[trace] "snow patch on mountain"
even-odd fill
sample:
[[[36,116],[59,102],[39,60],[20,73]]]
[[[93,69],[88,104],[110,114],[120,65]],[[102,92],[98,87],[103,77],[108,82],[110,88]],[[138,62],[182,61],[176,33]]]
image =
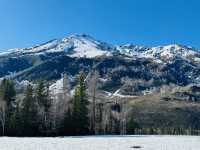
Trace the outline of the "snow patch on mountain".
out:
[[[60,79],[56,81],[56,82],[51,85],[50,86],[49,88],[52,93],[54,94],[58,94],[63,92],[63,78]]]
[[[129,56],[138,57],[144,57],[143,52],[147,51],[149,48],[142,46],[135,45],[129,44],[125,44],[127,45],[116,46],[117,51],[118,51],[122,54]]]
[[[0,52],[0,56],[7,55],[11,52],[8,51],[4,51],[6,52]]]
[[[200,62],[200,57],[195,57],[194,60]]]

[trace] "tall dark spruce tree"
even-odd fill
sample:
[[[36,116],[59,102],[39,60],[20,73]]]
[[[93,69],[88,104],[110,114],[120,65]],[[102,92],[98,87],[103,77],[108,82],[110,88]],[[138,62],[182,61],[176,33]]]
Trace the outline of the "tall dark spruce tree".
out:
[[[21,129],[22,122],[20,108],[19,104],[17,103],[14,111],[11,117],[10,116],[9,131],[9,135],[12,136],[22,136],[23,134],[22,127]]]
[[[86,92],[85,77],[84,73],[80,73],[79,77],[78,75],[78,80],[73,100],[73,109],[72,116],[73,118],[74,134],[78,135],[82,135],[89,134],[89,118],[88,114],[89,112],[88,107],[89,103]]]
[[[74,135],[74,126],[72,113],[70,109],[69,108],[65,114],[65,115],[62,125],[63,123],[61,131],[61,135],[66,135],[70,136]]]
[[[38,135],[38,124],[39,126],[38,117],[38,105],[33,93],[34,92],[33,89],[32,85],[29,84],[27,87],[25,92],[25,96],[22,103],[21,117],[22,121],[22,127],[23,135],[26,136],[34,136]]]
[[[11,106],[12,104],[15,100],[16,93],[13,81],[6,79],[4,79],[1,84],[1,92],[3,100],[5,100],[8,106],[12,108]]]

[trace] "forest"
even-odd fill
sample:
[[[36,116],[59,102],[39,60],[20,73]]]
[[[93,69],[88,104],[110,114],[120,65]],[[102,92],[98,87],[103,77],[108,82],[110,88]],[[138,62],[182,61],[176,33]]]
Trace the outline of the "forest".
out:
[[[91,74],[88,81],[85,74],[82,71],[76,78],[76,84],[72,96],[70,96],[70,85],[66,75],[64,75],[63,84],[63,89],[61,95],[56,95],[49,90],[49,84],[42,80],[38,81],[37,84],[28,83],[20,95],[17,93],[15,88],[16,86],[14,81],[7,79],[2,79],[0,86],[0,134],[3,136],[39,137],[37,136],[61,136],[84,135],[120,134],[193,134],[198,135],[200,134],[199,130],[190,128],[186,129],[180,127],[176,128],[170,127],[157,128],[153,127],[144,127],[134,120],[134,114],[130,113],[127,115],[120,115],[122,107],[119,103],[113,103],[107,105],[101,101],[97,101],[98,97],[101,97],[98,90],[98,72],[94,71],[92,75]]]
[[[34,87],[32,84],[28,84],[24,90],[21,97],[17,97],[18,94],[16,93],[14,81],[7,79],[2,79],[0,87],[0,115],[1,135],[4,136],[53,136],[76,135],[88,135],[95,134],[96,115],[95,102],[95,94],[91,103],[88,99],[87,88],[86,86],[84,73],[80,73],[77,77],[77,81],[74,93],[72,97],[68,96],[69,91],[67,82],[62,94],[62,95],[55,99],[52,98],[52,94],[50,94],[49,87],[42,79]],[[92,91],[95,93],[95,86]]]

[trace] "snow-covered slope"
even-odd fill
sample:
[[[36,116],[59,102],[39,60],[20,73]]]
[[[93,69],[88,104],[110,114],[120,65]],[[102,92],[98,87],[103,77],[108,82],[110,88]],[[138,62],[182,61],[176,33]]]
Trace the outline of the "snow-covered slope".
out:
[[[32,54],[37,55],[52,53],[63,52],[67,53],[65,54],[72,57],[83,57],[90,58],[98,56],[107,55],[111,55],[111,51],[110,50],[114,48],[110,45],[106,43],[95,40],[95,39],[88,35],[82,34],[79,35],[72,35],[68,37],[64,38],[60,40],[58,39],[52,40],[46,43],[32,47],[28,48],[16,49],[8,50],[7,52],[1,53],[0,54],[1,55],[15,54],[20,55]]]
[[[127,44],[129,45],[126,45],[118,46],[117,49],[118,50],[123,54],[135,57],[152,58],[158,60],[166,60],[171,59],[176,57],[180,57],[186,59],[191,56],[195,56],[195,59],[198,60],[199,56],[197,56],[200,52],[195,49],[194,48],[181,45],[175,44],[163,46],[153,47],[148,47],[133,45]]]
[[[180,45],[176,44],[173,45],[161,46],[151,48],[151,49],[145,52],[146,55],[152,57],[159,58],[163,57],[168,58],[172,58],[176,56],[182,57],[185,58],[191,55],[195,55],[197,52],[193,49],[190,47]]]
[[[116,46],[117,51],[118,51],[122,54],[135,57],[144,57],[143,53],[144,53],[150,49],[151,48],[149,48],[142,46],[135,45],[129,44],[125,44],[127,45]]]
[[[71,49],[73,49],[72,55],[71,53],[70,56],[72,57],[87,57],[89,58],[104,55],[111,55],[111,52],[108,50],[112,49],[112,46],[109,45],[98,41],[93,39],[93,38],[87,35],[84,35],[80,36],[71,36],[62,40],[66,43],[71,43]]]
[[[54,93],[54,94],[58,94],[63,92],[63,78],[62,78],[58,80],[49,87],[50,91]]]
[[[61,78],[57,80],[49,86],[49,88],[50,92],[54,95],[62,94],[64,91],[66,87],[64,87],[69,85],[65,85],[66,83],[64,76],[61,77]],[[69,82],[76,79],[73,78],[75,77],[70,76],[67,77],[70,77],[66,80],[69,81]],[[70,95],[72,96],[74,91],[73,87],[72,89],[70,89]],[[69,90],[69,87],[67,87],[68,88]]]

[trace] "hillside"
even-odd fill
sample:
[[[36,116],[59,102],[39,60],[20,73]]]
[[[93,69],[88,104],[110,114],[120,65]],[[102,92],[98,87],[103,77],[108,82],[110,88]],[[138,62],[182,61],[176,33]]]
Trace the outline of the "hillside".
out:
[[[112,108],[118,103],[121,111],[116,113],[113,117],[119,119],[119,117],[124,118],[130,117],[130,114],[134,116],[136,122],[142,127],[147,128],[149,127],[162,128],[166,126],[174,128],[191,128],[200,129],[200,102],[200,51],[192,47],[175,44],[165,46],[149,47],[130,44],[122,45],[114,45],[99,41],[88,35],[82,34],[80,35],[73,35],[60,39],[55,39],[40,45],[37,45],[29,48],[13,49],[0,54],[0,79],[7,78],[14,80],[17,84],[17,89],[20,95],[20,91],[29,83],[35,84],[41,79],[50,85],[50,89],[51,93],[58,94],[62,91],[62,87],[64,83],[63,79],[63,75],[67,75],[71,89],[69,94],[73,94],[75,84],[77,75],[82,71],[87,75],[86,82],[91,80],[93,72],[96,71],[99,73],[98,80],[98,92],[97,100],[98,104],[103,104],[104,115],[103,118],[107,118],[107,111],[116,112]],[[91,93],[88,93],[89,97],[91,102]]]

